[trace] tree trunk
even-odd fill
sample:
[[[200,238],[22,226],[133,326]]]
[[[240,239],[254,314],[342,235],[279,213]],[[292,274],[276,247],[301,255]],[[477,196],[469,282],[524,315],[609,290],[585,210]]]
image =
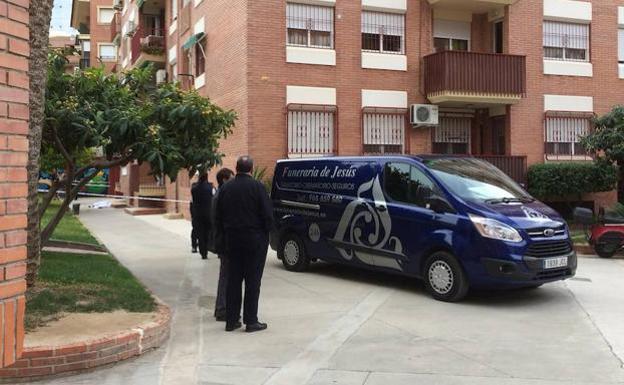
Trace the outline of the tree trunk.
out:
[[[29,102],[30,106],[29,127],[29,154],[27,166],[28,184],[27,260],[27,270],[26,279],[28,287],[32,287],[35,282],[40,262],[41,249],[40,234],[40,220],[38,204],[39,159],[41,148],[41,139],[45,112],[44,105],[45,90],[47,77],[47,57],[49,42],[49,31],[53,0],[31,0],[29,8],[30,44],[29,72],[30,80],[30,89]]]

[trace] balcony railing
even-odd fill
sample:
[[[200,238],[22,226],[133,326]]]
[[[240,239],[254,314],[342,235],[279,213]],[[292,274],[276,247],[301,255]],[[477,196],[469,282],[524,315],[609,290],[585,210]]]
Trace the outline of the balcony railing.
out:
[[[505,173],[518,183],[526,184],[527,178],[527,156],[516,156],[494,155],[474,155],[474,157],[488,161]]]
[[[116,12],[115,12],[112,20],[111,21],[111,36],[110,41],[115,42],[118,38],[121,32],[121,17],[120,13]]]
[[[161,28],[145,28],[141,25],[135,32],[132,38],[131,44],[132,52],[132,64],[134,64],[143,52],[149,55],[164,56],[166,51],[166,46],[165,29]]]
[[[424,58],[425,90],[428,98],[434,103],[461,101],[476,101],[480,99],[496,103],[510,104],[525,96],[526,90],[526,61],[524,56],[514,55],[478,53],[463,51],[445,51],[429,55]]]

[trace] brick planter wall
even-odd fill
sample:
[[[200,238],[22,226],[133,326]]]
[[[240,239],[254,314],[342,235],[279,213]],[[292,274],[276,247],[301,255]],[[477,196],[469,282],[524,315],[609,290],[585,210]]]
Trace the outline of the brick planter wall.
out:
[[[156,320],[139,326],[131,330],[119,334],[73,344],[58,346],[46,346],[25,348],[21,359],[11,366],[0,370],[0,383],[26,382],[45,378],[79,373],[92,370],[96,368],[113,364],[145,353],[162,345],[167,339],[169,335],[171,317],[169,308],[164,305],[159,305]]]
[[[0,367],[13,364],[21,353],[24,336],[23,321],[25,300],[23,294],[26,288],[24,277],[25,273],[26,244],[27,176],[25,168],[28,154],[28,122],[29,80],[27,75],[29,50],[28,8],[29,0],[0,0]]]

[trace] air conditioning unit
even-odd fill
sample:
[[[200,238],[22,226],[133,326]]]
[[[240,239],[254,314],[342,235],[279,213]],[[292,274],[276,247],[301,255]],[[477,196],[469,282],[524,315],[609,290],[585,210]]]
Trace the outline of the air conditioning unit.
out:
[[[166,70],[162,69],[156,71],[156,84],[161,84],[167,81],[167,74]]]
[[[421,104],[415,104],[410,106],[410,121],[413,126],[435,126],[439,124],[439,109],[437,105]]]

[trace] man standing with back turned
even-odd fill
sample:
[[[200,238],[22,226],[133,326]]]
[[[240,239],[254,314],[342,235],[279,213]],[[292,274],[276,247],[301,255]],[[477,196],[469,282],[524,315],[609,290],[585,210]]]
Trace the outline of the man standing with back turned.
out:
[[[267,324],[259,322],[257,317],[261,280],[265,264],[268,247],[268,235],[273,223],[273,216],[267,192],[263,184],[252,177],[253,161],[249,156],[242,156],[237,160],[236,169],[236,177],[221,188],[217,205],[217,221],[224,230],[226,239],[226,247],[229,260],[229,278],[226,293],[226,331],[232,331],[241,327],[240,318],[240,313],[242,298],[242,283],[244,280],[245,286],[243,318],[248,333],[267,329]]]

